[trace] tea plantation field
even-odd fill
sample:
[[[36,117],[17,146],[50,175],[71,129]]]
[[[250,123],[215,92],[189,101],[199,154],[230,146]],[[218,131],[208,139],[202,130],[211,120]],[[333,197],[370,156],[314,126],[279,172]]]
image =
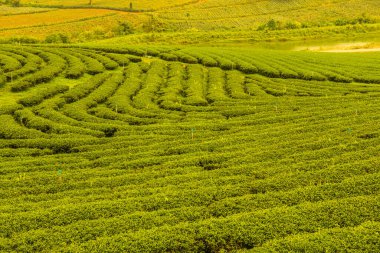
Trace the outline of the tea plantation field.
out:
[[[315,252],[376,252],[380,246],[380,113],[380,53],[328,53],[294,52],[232,48],[150,47],[115,46],[91,47],[17,46],[1,45],[0,53],[0,252],[7,252]]]

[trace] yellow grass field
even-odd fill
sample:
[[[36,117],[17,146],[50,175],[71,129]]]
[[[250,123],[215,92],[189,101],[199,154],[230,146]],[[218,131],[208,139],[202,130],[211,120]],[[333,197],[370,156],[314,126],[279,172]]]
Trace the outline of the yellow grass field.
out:
[[[135,27],[138,27],[147,22],[148,17],[144,14],[102,9],[51,9],[45,12],[5,16],[0,16],[0,38],[21,37],[28,37],[43,40],[49,35],[53,34],[62,33],[67,35],[74,41],[78,41],[88,39],[95,36],[112,37],[112,30],[120,24],[118,23],[127,21]],[[88,34],[93,32],[93,36]]]
[[[0,16],[7,16],[23,14],[28,14],[42,12],[46,12],[52,10],[54,9],[52,8],[43,8],[25,7],[21,7],[15,8],[10,6],[4,5],[0,5]]]
[[[117,13],[117,11],[104,10],[100,9],[63,9],[59,10],[54,10],[42,13],[26,14],[7,16],[0,16],[0,29],[18,28],[25,27],[44,25],[54,24],[67,22],[71,22],[77,20],[93,18]]]
[[[154,31],[158,32],[219,31],[223,32],[230,31],[255,31],[261,25],[266,24],[269,20],[273,19],[283,24],[294,23],[299,27],[303,25],[307,27],[322,27],[333,26],[338,19],[347,20],[356,19],[364,15],[380,22],[380,0],[315,0],[311,1],[303,0],[280,1],[268,0],[174,0],[155,1],[141,0],[137,1],[129,0],[112,1],[108,0],[92,0],[92,6],[97,8],[87,8],[89,0],[21,0],[23,7],[15,8],[0,6],[0,36],[7,38],[17,36],[32,37],[42,39],[52,33],[62,32],[76,38],[77,34],[90,30],[112,30],[121,21],[128,22],[136,28],[136,33]],[[110,8],[117,8],[128,9],[131,2],[134,10],[147,10],[143,12],[131,12],[119,10],[110,10]],[[28,6],[65,6],[66,8],[56,9],[24,7]],[[2,15],[2,8],[8,9],[11,14]],[[69,8],[71,6],[80,8]]]
[[[162,0],[158,1],[144,0],[140,0],[136,1],[132,0],[117,0],[119,1],[111,0],[92,0],[92,6],[96,6],[118,8],[129,8],[131,2],[134,9],[143,10],[150,10],[178,6],[184,5],[192,3],[199,2],[199,0]],[[67,0],[63,1],[59,0],[26,0],[22,2],[25,4],[39,5],[52,6],[85,6],[89,4],[89,0]]]
[[[380,19],[380,0],[315,0],[311,1],[303,0],[282,1],[264,0],[257,1],[237,0],[204,0],[194,4],[181,7],[172,8],[169,10],[162,10],[157,13],[157,19],[169,27],[174,30],[184,30],[194,28],[201,30],[238,29],[254,29],[260,24],[265,23],[272,19],[285,22],[290,21],[295,21],[316,24],[334,21],[338,19],[349,19],[356,18],[362,14],[365,14],[375,18]]]

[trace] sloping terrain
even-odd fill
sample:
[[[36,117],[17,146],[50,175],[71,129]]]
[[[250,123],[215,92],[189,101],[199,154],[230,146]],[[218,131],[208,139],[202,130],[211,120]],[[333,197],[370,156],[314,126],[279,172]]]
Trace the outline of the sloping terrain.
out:
[[[136,0],[138,1],[130,0],[91,0],[93,1],[85,0],[27,0],[23,0],[22,3],[26,5],[39,6],[52,6],[61,7],[59,6],[68,7],[89,7],[97,7],[125,9],[130,9],[132,3],[132,10],[156,10],[162,8],[168,8],[187,5],[195,3],[202,1],[203,0],[162,0],[158,1],[142,0]]]
[[[45,9],[39,8],[40,11],[10,15],[0,15],[0,35],[3,37],[30,37],[38,39],[43,39],[52,34],[65,34],[71,37],[75,37],[80,41],[82,35],[84,41],[90,32],[94,36],[101,36],[100,38],[108,37],[107,33],[111,35],[121,22],[128,22],[137,27],[142,23],[144,23],[143,19],[148,17],[130,13],[112,10],[100,9]],[[29,9],[22,8],[26,11]],[[86,39],[92,39],[90,37]]]
[[[379,98],[380,94],[379,53],[341,54],[238,49],[234,48],[110,47],[89,48],[75,47],[35,47],[3,46],[0,50],[0,91],[2,102],[0,108],[0,251],[35,252],[219,252],[223,251],[282,252],[294,251],[327,252],[375,252],[378,248],[380,221]]]
[[[191,5],[159,11],[157,15],[158,19],[172,29],[179,30],[194,28],[205,30],[232,29],[256,29],[258,25],[265,23],[272,19],[279,21],[286,22],[294,21],[311,25],[325,25],[340,19],[340,20],[357,18],[364,14],[380,19],[379,8],[380,10],[380,2],[376,0],[362,1],[364,0],[315,0],[311,1],[303,0],[234,0],[207,0]]]
[[[350,31],[354,33],[358,31],[372,29],[372,23],[378,23],[380,19],[380,2],[376,0],[327,0],[317,0],[313,1],[299,0],[262,0],[258,1],[238,0],[233,0],[165,1],[92,1],[92,6],[86,1],[81,2],[75,1],[61,1],[42,0],[38,1],[22,1],[23,6],[41,6],[33,9],[39,12],[45,8],[66,8],[62,10],[54,10],[48,9],[43,13],[32,13],[2,17],[0,11],[0,33],[1,37],[28,36],[40,39],[45,38],[49,34],[62,32],[71,36],[74,41],[85,41],[80,34],[84,31],[90,31],[101,36],[92,36],[99,39],[115,36],[111,33],[102,33],[102,30],[111,31],[122,21],[130,23],[135,29],[137,33],[157,32],[218,31],[222,32],[235,31],[255,31],[272,20],[274,27],[268,30],[288,30],[290,35],[292,30],[302,30],[309,27],[320,28],[320,33],[331,35],[328,31],[323,31],[324,27],[336,26],[345,27]],[[9,13],[24,13],[19,8]],[[39,19],[40,23],[37,27],[32,20]],[[22,7],[23,11],[28,11],[26,7]],[[94,39],[87,35],[87,40]],[[52,18],[58,22],[51,22]],[[132,9],[129,7],[132,2]],[[71,16],[67,17],[72,12]]]

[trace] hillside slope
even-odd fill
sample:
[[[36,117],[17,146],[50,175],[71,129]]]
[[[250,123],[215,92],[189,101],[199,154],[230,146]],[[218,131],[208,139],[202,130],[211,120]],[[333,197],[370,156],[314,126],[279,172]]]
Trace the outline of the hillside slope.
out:
[[[118,35],[112,33],[117,27],[120,22],[128,22],[134,27],[136,33],[159,32],[216,31],[249,31],[256,30],[260,27],[265,28],[269,21],[273,19],[271,30],[285,30],[312,27],[340,26],[357,24],[360,28],[368,23],[378,22],[380,18],[380,2],[376,0],[334,0],[316,0],[312,1],[300,0],[283,1],[267,0],[256,1],[240,0],[211,0],[141,1],[92,1],[92,6],[88,5],[88,1],[79,1],[66,0],[62,1],[46,0],[40,0],[34,1],[27,0],[20,2],[26,7],[14,8],[0,6],[0,37],[25,36],[43,39],[49,34],[62,32],[71,36],[73,41],[78,41],[107,38]],[[113,9],[111,10],[92,10],[88,8],[104,9]],[[66,8],[60,11],[52,9],[53,8]],[[79,12],[77,8],[85,9]],[[34,9],[30,6],[39,6]],[[71,13],[80,13],[77,16]],[[357,30],[358,26],[352,29]]]
[[[97,38],[105,38],[113,35],[114,31],[121,22],[127,22],[137,27],[144,23],[148,20],[146,16],[137,14],[114,10],[98,9],[69,9],[21,8],[12,8],[16,11],[9,11],[9,7],[0,6],[0,33],[0,37],[32,37],[38,39],[44,39],[51,34],[63,33],[75,38],[77,40],[87,40]],[[3,9],[7,10],[7,13],[1,11]]]
[[[54,0],[23,0],[23,4],[27,5],[40,6],[66,6],[64,7],[73,6],[82,6],[105,7],[114,8],[129,9],[132,3],[132,9],[141,10],[156,10],[162,8],[168,8],[178,6],[182,6],[199,2],[203,0],[162,0],[158,1],[142,0],[107,0],[91,0],[91,6],[89,0]]]
[[[351,19],[366,14],[374,17],[379,18],[380,1],[374,0],[362,1],[364,0],[315,0],[311,1],[303,0],[292,0],[288,1],[278,0],[258,0],[254,1],[246,0],[209,0],[205,1],[201,1],[195,4],[161,11],[157,14],[158,18],[169,27],[173,29],[180,29],[196,28],[204,30],[215,29],[229,29],[233,28],[238,29],[256,29],[258,25],[267,22],[271,19],[286,22],[291,21],[295,21],[312,25],[325,25],[330,22],[334,22],[339,19]]]

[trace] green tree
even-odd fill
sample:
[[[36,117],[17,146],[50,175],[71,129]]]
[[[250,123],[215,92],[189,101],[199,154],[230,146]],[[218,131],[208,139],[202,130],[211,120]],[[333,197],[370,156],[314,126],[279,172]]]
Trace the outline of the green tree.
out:
[[[290,21],[286,23],[285,26],[286,29],[298,29],[302,27],[302,24],[296,21]]]
[[[115,34],[120,35],[125,35],[132,34],[134,31],[134,29],[132,25],[128,22],[124,21],[120,21],[118,25],[114,30]]]
[[[56,34],[52,34],[47,36],[45,40],[46,43],[69,43],[69,37],[67,35],[60,33]]]
[[[14,7],[19,7],[20,5],[20,0],[8,0],[4,3],[9,4]]]
[[[272,30],[276,30],[277,28],[277,23],[274,19],[270,19],[272,20],[268,21],[267,26],[268,29]]]

